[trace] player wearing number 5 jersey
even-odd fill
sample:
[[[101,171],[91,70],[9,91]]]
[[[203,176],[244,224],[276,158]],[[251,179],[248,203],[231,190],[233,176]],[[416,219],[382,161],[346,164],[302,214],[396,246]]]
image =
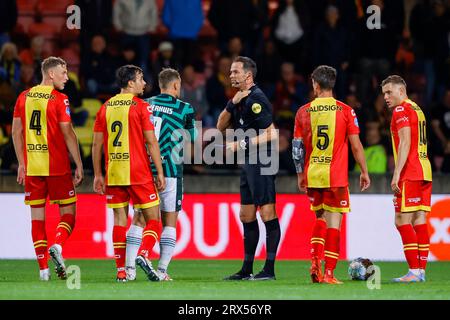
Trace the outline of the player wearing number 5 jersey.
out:
[[[171,280],[167,273],[167,269],[174,252],[176,240],[176,226],[178,214],[182,207],[183,185],[183,140],[194,141],[196,133],[195,128],[195,111],[191,105],[180,100],[181,79],[179,74],[176,70],[168,68],[160,72],[158,77],[161,94],[144,100],[149,103],[152,111],[152,121],[155,127],[155,134],[159,143],[166,185],[166,189],[160,193],[161,205],[161,216],[163,227],[160,242],[160,257],[157,271],[161,280]],[[140,212],[135,209],[135,215],[127,236],[127,260],[126,267],[128,280],[135,280],[135,270],[134,259],[137,253],[137,249],[141,241],[143,221]],[[156,174],[156,169],[153,165],[153,174]]]
[[[75,186],[79,185],[83,178],[83,169],[76,136],[71,123],[69,102],[67,96],[57,91],[63,89],[68,79],[66,62],[62,58],[50,57],[42,61],[42,83],[23,92],[18,97],[14,112],[12,131],[14,145],[19,164],[17,182],[25,185],[25,203],[31,206],[31,229],[33,242],[40,270],[40,279],[45,281],[49,280],[47,245],[47,238],[45,224],[45,208],[47,195],[51,203],[59,204],[61,218],[56,230],[55,244],[50,247],[49,253],[56,267],[56,273],[62,279],[66,278],[65,266],[62,256],[62,249],[65,242],[72,232],[75,224],[76,200]],[[75,177],[72,182],[69,154],[70,153],[76,165]]]
[[[119,68],[116,75],[121,92],[107,101],[97,113],[94,130],[94,138],[92,150],[95,177],[94,182],[94,191],[101,194],[107,193],[107,206],[114,209],[113,245],[117,269],[117,281],[126,282],[125,262],[126,246],[126,231],[128,210],[130,198],[135,208],[141,208],[145,221],[145,227],[143,231],[143,239],[136,262],[143,270],[151,282],[159,280],[148,259],[150,253],[159,236],[160,225],[159,220],[159,198],[157,190],[162,191],[166,187],[161,162],[159,147],[154,131],[154,127],[150,119],[152,113],[149,105],[137,96],[142,94],[146,83],[143,79],[143,70],[130,64]],[[156,187],[149,167],[150,165],[145,144],[147,144],[148,149],[157,170]],[[101,152],[104,144],[106,171],[106,182],[102,174],[101,165]]]
[[[313,229],[311,240],[311,247],[312,265],[310,271],[312,281],[333,284],[342,284],[332,275],[339,257],[340,245],[340,230],[343,213],[350,211],[348,184],[348,140],[350,142],[354,158],[361,167],[360,186],[362,191],[368,188],[370,184],[363,148],[360,141],[358,122],[354,111],[347,105],[333,98],[332,93],[336,78],[336,70],[328,66],[318,66],[312,74],[312,83],[316,99],[299,109],[296,115],[295,122],[293,145],[293,157],[297,172],[299,189],[304,192],[305,186],[311,202],[311,208],[315,213],[317,218]],[[323,253],[325,257],[325,275],[322,275],[321,262]]]
[[[391,132],[395,163],[395,168],[391,184],[394,194],[395,222],[402,239],[405,254],[409,267],[409,271],[405,276],[393,279],[394,282],[414,282],[425,281],[425,272],[429,249],[429,240],[428,227],[426,221],[426,213],[430,211],[432,180],[431,166],[427,154],[426,120],[421,108],[407,97],[405,81],[399,76],[393,75],[385,79],[382,83],[384,98],[389,108],[393,109],[391,123]]]

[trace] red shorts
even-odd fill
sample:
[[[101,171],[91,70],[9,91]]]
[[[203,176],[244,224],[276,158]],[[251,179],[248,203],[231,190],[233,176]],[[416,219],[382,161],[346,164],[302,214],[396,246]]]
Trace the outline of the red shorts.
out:
[[[399,186],[401,193],[394,195],[394,204],[395,212],[404,212],[427,211],[431,211],[431,203],[432,181],[412,181],[406,180],[399,182]]]
[[[349,194],[348,187],[333,187],[331,188],[307,188],[307,194],[310,199],[311,203],[311,211],[317,211],[322,209],[327,211],[334,212],[350,212]]]
[[[150,184],[135,185],[125,186],[106,186],[107,202],[107,208],[118,208],[127,207],[131,198],[134,208],[140,209],[144,209],[159,205],[160,202],[158,193],[154,184],[150,182]]]
[[[48,195],[51,204],[68,204],[75,203],[77,199],[71,173],[67,173],[66,175],[58,176],[25,176],[25,204],[33,206],[44,206]]]

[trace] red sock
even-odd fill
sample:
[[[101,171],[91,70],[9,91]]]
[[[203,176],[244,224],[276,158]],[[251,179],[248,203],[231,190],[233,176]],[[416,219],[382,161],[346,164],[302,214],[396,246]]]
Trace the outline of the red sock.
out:
[[[60,221],[56,229],[56,232],[55,243],[60,245],[63,246],[65,242],[72,232],[75,224],[75,215],[73,214],[64,214],[60,219]]]
[[[327,231],[325,245],[325,273],[327,270],[331,270],[331,273],[336,267],[337,261],[339,257],[340,247],[340,230],[333,228],[328,228]]]
[[[118,271],[124,270],[125,266],[126,252],[126,227],[124,226],[114,226],[113,231],[113,240],[114,252],[116,264]]]
[[[429,251],[429,242],[430,242],[427,224],[422,224],[414,226],[414,229],[416,233],[418,244],[419,265],[420,269],[426,269]]]
[[[32,220],[32,238],[35,250],[36,255],[40,270],[47,269],[48,267],[47,239],[45,225],[45,221],[41,220]]]
[[[147,223],[146,227],[144,228],[143,233],[142,242],[138,252],[139,252],[138,255],[142,255],[148,258],[152,250],[154,245],[158,239],[159,238],[160,230],[160,225],[159,220],[149,220]]]
[[[418,255],[419,257],[418,249],[417,236],[415,230],[411,224],[408,224],[397,227],[402,239],[405,256],[408,263],[410,269],[419,269],[419,262]]]
[[[311,240],[311,256],[312,258],[317,257],[320,259],[324,258],[323,257],[323,253],[325,244],[325,240],[327,233],[327,226],[326,221],[325,221],[321,219],[316,219],[313,230]]]

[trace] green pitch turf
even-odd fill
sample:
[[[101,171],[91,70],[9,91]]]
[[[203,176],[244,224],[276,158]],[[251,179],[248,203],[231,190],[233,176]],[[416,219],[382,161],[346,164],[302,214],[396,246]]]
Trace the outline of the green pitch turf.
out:
[[[224,299],[228,300],[249,299],[275,300],[304,299],[349,299],[353,300],[374,299],[450,299],[450,262],[429,262],[426,283],[400,284],[389,283],[391,278],[403,275],[406,271],[406,263],[396,263],[380,262],[375,264],[381,268],[381,289],[369,290],[365,282],[348,280],[346,271],[348,263],[344,261],[339,262],[336,274],[339,280],[344,280],[344,285],[336,286],[309,283],[309,261],[280,261],[276,262],[277,280],[257,282],[246,281],[234,282],[221,281],[223,277],[237,271],[240,266],[240,261],[194,260],[174,260],[170,267],[170,274],[175,281],[155,283],[146,280],[142,271],[138,269],[138,279],[132,282],[115,283],[115,266],[113,260],[66,260],[66,266],[73,265],[79,266],[81,272],[80,289],[68,289],[66,281],[58,280],[53,272],[51,282],[39,282],[36,262],[29,260],[0,260],[0,299],[158,299],[187,300],[196,299],[205,300]],[[263,261],[255,261],[255,272],[262,267]]]

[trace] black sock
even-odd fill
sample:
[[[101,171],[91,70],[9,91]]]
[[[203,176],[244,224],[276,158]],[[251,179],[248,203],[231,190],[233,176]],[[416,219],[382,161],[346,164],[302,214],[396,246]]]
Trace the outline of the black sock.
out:
[[[266,232],[266,244],[267,254],[266,261],[264,266],[264,270],[271,275],[275,275],[274,268],[275,260],[278,247],[280,240],[281,235],[281,231],[278,218],[265,222]]]
[[[243,223],[244,235],[244,246],[245,256],[242,268],[243,272],[248,274],[253,273],[253,263],[256,249],[259,239],[259,229],[257,220],[247,223]]]

